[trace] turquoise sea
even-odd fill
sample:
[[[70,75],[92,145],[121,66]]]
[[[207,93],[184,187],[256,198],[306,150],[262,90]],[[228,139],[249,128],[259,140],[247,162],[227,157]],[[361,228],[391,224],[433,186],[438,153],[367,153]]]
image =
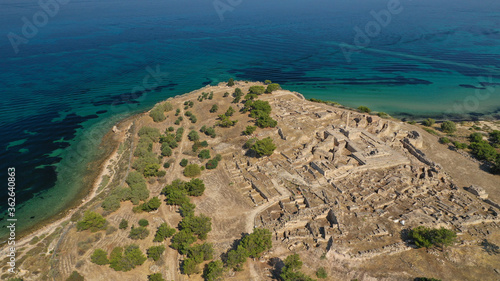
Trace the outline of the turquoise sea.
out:
[[[312,1],[284,0],[143,0],[0,0],[0,94],[0,177],[4,191],[0,190],[1,236],[6,235],[7,183],[7,167],[16,167],[16,214],[19,232],[61,212],[83,189],[82,178],[88,163],[102,153],[97,148],[102,136],[118,120],[149,108],[158,101],[233,77],[242,80],[270,80],[280,83],[284,88],[301,92],[308,98],[331,100],[354,108],[362,105],[402,118],[420,118],[429,116],[452,119],[499,118],[500,112],[500,2],[496,0],[432,0],[318,0]]]

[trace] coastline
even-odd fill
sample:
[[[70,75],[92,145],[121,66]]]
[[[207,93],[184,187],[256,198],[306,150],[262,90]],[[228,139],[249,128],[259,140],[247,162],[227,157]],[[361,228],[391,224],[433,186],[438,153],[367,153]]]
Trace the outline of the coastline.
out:
[[[107,173],[107,167],[111,164],[112,160],[116,158],[118,149],[123,137],[116,139],[116,135],[112,128],[118,127],[122,127],[132,123],[134,119],[142,113],[138,113],[116,122],[106,133],[103,137],[97,149],[103,150],[95,159],[87,164],[85,175],[83,177],[84,184],[82,189],[74,199],[63,207],[61,212],[26,229],[21,232],[16,233],[16,248],[23,246],[31,241],[35,236],[39,236],[50,233],[56,229],[62,224],[70,220],[75,213],[96,197],[99,193],[97,192],[103,178]],[[6,243],[3,243],[1,252],[5,251]],[[92,168],[97,166],[97,169]]]

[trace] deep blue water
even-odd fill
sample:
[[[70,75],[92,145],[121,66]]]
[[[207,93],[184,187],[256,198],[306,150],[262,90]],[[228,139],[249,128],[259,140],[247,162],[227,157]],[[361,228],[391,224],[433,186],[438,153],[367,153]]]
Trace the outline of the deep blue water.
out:
[[[0,91],[2,98],[0,105],[0,181],[7,183],[6,167],[17,167],[17,216],[20,228],[26,228],[61,211],[82,190],[81,178],[88,162],[99,155],[97,147],[103,134],[119,119],[147,109],[158,101],[233,77],[245,80],[271,80],[311,97],[333,100],[352,107],[363,105],[401,117],[415,116],[462,117],[500,116],[500,4],[498,0],[467,1],[353,0],[333,1],[233,0],[231,8],[226,0],[177,0],[121,1],[101,0],[43,1],[59,4],[50,6],[51,16],[34,0],[0,0]],[[5,186],[5,192],[0,191],[0,206],[2,213],[6,209],[7,193]],[[218,13],[213,3],[224,4],[228,10]],[[37,30],[28,28],[35,20],[38,24]]]

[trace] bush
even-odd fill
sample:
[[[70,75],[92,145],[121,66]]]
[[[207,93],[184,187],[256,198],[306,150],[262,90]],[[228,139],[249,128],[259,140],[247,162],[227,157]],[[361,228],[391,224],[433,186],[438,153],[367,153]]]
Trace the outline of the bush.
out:
[[[302,262],[298,254],[292,254],[294,255],[289,255],[284,261],[284,266],[280,275],[281,279],[284,281],[294,281],[298,280],[305,281],[313,281],[313,279],[305,275],[304,273],[300,272],[300,270],[302,266]]]
[[[260,95],[264,93],[265,91],[265,87],[263,86],[251,86],[249,89],[249,93],[251,94]]]
[[[168,227],[170,226],[166,223],[162,223],[157,229],[153,242],[162,242],[166,239],[170,237],[175,234],[176,230],[174,228]]]
[[[148,220],[144,219],[140,219],[138,223],[140,226],[145,227],[149,225],[149,224]]]
[[[119,197],[114,195],[115,194],[111,194],[107,197],[106,197],[101,205],[101,206],[104,210],[109,212],[113,212],[119,209],[121,205],[120,206],[120,201],[121,201]]]
[[[273,142],[273,140],[269,137],[266,138],[261,140],[257,140],[252,146],[251,148],[259,157],[264,156],[268,156],[272,155],[276,147]]]
[[[161,205],[161,200],[157,197],[153,197],[147,202],[142,205],[142,210],[148,212],[152,212],[150,211],[157,210]],[[139,220],[139,225],[141,225],[140,222]]]
[[[226,263],[228,267],[236,271],[241,271],[243,263],[246,261],[249,256],[249,253],[247,249],[241,245],[238,245],[237,249],[230,250],[227,255],[227,259]]]
[[[448,121],[444,121],[441,125],[441,130],[446,133],[449,134],[454,133],[456,130],[456,124],[454,122],[450,121],[446,120]]]
[[[149,230],[143,226],[138,226],[140,227],[132,227],[130,232],[129,234],[129,238],[134,240],[145,239],[149,234]]]
[[[320,278],[324,279],[328,277],[327,271],[326,271],[324,267],[321,267],[317,269],[316,274],[317,277]]]
[[[182,217],[186,217],[189,216],[194,215],[194,211],[196,207],[196,205],[189,202],[185,202],[187,203],[183,203],[179,208],[179,212]]]
[[[231,86],[230,87],[234,86],[235,82],[234,84],[234,79],[232,78],[230,78],[227,83],[227,86]]]
[[[179,223],[179,227],[183,230],[188,230],[194,234],[198,236],[199,239],[204,240],[207,238],[207,234],[211,231],[211,218],[204,215],[199,215],[201,216],[190,216],[184,217],[182,221]]]
[[[279,90],[281,89],[280,85],[276,83],[273,83],[268,85],[265,91],[265,93],[272,93],[274,91]]]
[[[128,227],[128,221],[124,219],[123,218],[119,224],[119,229],[127,229]]]
[[[225,113],[225,115],[229,117],[233,115],[235,112],[235,110],[230,106]]]
[[[141,265],[146,261],[147,257],[143,254],[138,245],[133,244],[126,247],[124,252],[123,248],[119,247],[114,248],[110,256],[110,267],[117,271],[129,271],[137,266]]]
[[[217,261],[213,261],[207,264],[204,269],[203,274],[203,278],[208,281],[213,281],[220,280],[223,274],[224,268],[223,270],[223,265],[222,261],[218,260]]]
[[[430,127],[434,125],[435,124],[435,120],[431,118],[428,118],[424,120],[423,119],[422,124],[425,126]]]
[[[186,159],[182,159],[180,163],[180,166],[185,167],[188,165],[188,160]]]
[[[475,132],[469,135],[469,140],[472,142],[479,142],[483,141],[483,135],[481,133]]]
[[[243,135],[250,135],[254,133],[257,127],[255,126],[247,126],[245,130],[243,131]]]
[[[179,116],[180,112],[180,110],[181,109],[177,108],[175,114],[175,116]]]
[[[188,138],[189,140],[195,142],[193,141],[198,141],[199,139],[199,135],[195,130],[191,130],[188,135]]]
[[[163,277],[161,273],[153,273],[155,274],[148,275],[148,281],[166,281]]]
[[[263,82],[267,85],[271,84],[273,82],[270,80],[266,80]]]
[[[441,247],[448,246],[454,243],[456,236],[455,232],[449,230],[442,227],[439,229],[435,229],[427,228],[423,226],[418,226],[410,231],[409,236],[419,248],[424,247],[429,248],[433,246],[437,246]]]
[[[204,189],[205,191],[205,186],[202,180],[198,179],[193,179],[188,182],[185,183],[185,188],[189,196],[199,196],[203,195]]]
[[[358,110],[365,113],[370,113],[371,111],[371,109],[365,106],[360,106],[359,105]]]
[[[182,264],[182,273],[188,275],[188,276],[190,275],[199,273],[198,263],[193,259],[192,258],[188,258],[184,260]]]
[[[384,112],[378,112],[377,115],[382,118],[389,118],[390,117],[389,114],[388,114]]]
[[[230,120],[229,117],[223,114],[219,115],[218,116],[218,117],[220,121],[217,122],[217,125],[221,127],[227,128],[235,125],[238,121],[239,120]]]
[[[195,115],[194,115],[190,116],[189,120],[190,118],[191,123],[193,123],[193,124],[197,122],[197,119]]]
[[[198,165],[194,164],[190,164],[186,166],[183,172],[184,176],[189,177],[196,177],[200,175],[201,173],[200,167]]]
[[[166,186],[162,191],[162,194],[165,194],[167,198],[166,201],[167,205],[179,205],[179,206],[190,201],[185,190],[180,190],[170,186]]]
[[[215,104],[211,107],[210,112],[210,113],[214,113],[218,111],[218,106],[219,105]]]
[[[227,93],[226,91],[223,95],[223,97],[228,97],[229,95],[228,91]]]
[[[445,137],[441,137],[439,140],[439,142],[443,144],[447,144],[451,142],[449,139],[450,138]]]
[[[169,144],[167,143],[162,143],[161,148],[161,152],[162,156],[170,157],[172,154],[172,150]]]
[[[202,263],[203,261],[207,261],[213,259],[214,252],[213,245],[210,243],[204,242],[206,243],[195,245],[193,246],[188,249],[188,255],[187,253],[188,258],[192,259],[197,263]]]
[[[106,223],[106,219],[100,214],[95,212],[90,211],[86,211],[82,220],[78,221],[77,224],[77,230],[80,231],[91,229],[92,233],[100,229],[103,229]]]
[[[218,165],[219,160],[218,162],[216,159],[212,159],[207,162],[205,167],[207,168],[205,169],[216,169]]]
[[[65,280],[67,281],[84,281],[84,277],[76,271],[73,271],[71,275]],[[18,279],[16,280],[22,281],[22,279]],[[13,279],[9,279],[9,281],[11,280]],[[15,278],[14,281],[16,281]]]
[[[187,254],[188,248],[189,250],[190,245],[196,241],[196,238],[191,231],[187,229],[183,229],[175,234],[171,239],[171,244],[170,246],[174,249],[178,250],[182,255]]]
[[[138,134],[140,138],[147,138],[154,142],[158,142],[160,138],[161,134],[161,133],[158,129],[145,126],[146,127],[142,127],[139,131]]]
[[[242,246],[249,251],[249,256],[256,258],[259,258],[262,253],[272,248],[272,235],[270,231],[266,229],[260,228],[254,228],[252,233],[244,237],[241,241]]]
[[[91,262],[100,265],[104,265],[109,264],[109,261],[107,257],[107,252],[102,249],[95,249],[92,255],[91,256]]]
[[[457,141],[454,141],[453,144],[457,149],[465,149],[469,146],[465,143],[461,143]]]
[[[438,135],[438,133],[432,129],[430,128],[423,128],[425,131],[433,135]]]
[[[500,131],[498,130],[493,130],[493,131],[489,133],[489,138],[491,143],[495,145],[500,145]]]
[[[203,151],[202,149],[198,155],[199,158],[202,159],[210,159],[211,155],[210,157],[210,151],[207,149],[203,149]]]
[[[155,122],[161,122],[165,120],[166,118],[164,114],[164,110],[163,110],[159,107],[155,107],[150,111],[149,115],[153,120]]]
[[[497,153],[494,147],[491,146],[488,142],[484,141],[480,141],[478,142],[474,142],[469,145],[471,146],[469,146],[476,158],[481,159],[479,160],[495,161],[497,157]]]
[[[158,246],[153,246],[147,249],[147,256],[155,261],[158,261],[165,250],[165,247],[162,245]]]
[[[262,115],[258,117],[255,123],[258,127],[262,128],[266,128],[270,127],[273,128],[277,126],[277,121],[273,119],[268,115]]]

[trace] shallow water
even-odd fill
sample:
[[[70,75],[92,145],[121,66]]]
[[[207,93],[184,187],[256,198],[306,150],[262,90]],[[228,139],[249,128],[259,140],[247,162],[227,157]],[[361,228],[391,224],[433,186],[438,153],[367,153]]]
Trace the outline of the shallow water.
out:
[[[62,211],[83,188],[81,178],[89,161],[100,155],[97,149],[100,138],[117,120],[147,109],[158,101],[233,77],[244,80],[271,80],[282,84],[284,88],[301,92],[304,96],[336,101],[350,107],[365,106],[400,117],[431,116],[461,118],[475,118],[483,115],[498,116],[500,105],[500,49],[500,4],[497,0],[474,1],[400,1],[395,12],[376,26],[373,13],[382,15],[394,1],[297,1],[233,1],[235,7],[219,16],[212,1],[114,1],[108,0],[72,1],[57,5],[60,9],[24,43],[19,44],[17,54],[9,39],[9,32],[23,37],[23,16],[31,21],[42,9],[36,1],[3,0],[0,4],[0,33],[5,35],[0,42],[0,86],[2,98],[0,105],[0,171],[6,171],[8,167],[17,167],[18,226],[20,231]],[[6,210],[7,192],[0,192],[1,211]],[[364,41],[357,28],[373,35]],[[8,182],[5,172],[1,180]]]

